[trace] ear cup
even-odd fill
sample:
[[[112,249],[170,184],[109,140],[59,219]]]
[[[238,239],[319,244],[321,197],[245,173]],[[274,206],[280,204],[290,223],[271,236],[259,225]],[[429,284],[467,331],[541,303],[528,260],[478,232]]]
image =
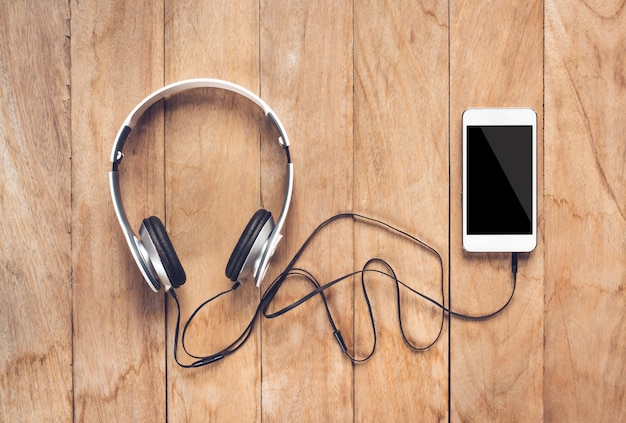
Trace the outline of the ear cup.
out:
[[[152,216],[143,220],[143,224],[152,241],[170,282],[173,288],[177,288],[186,282],[186,275],[163,224],[157,216]]]
[[[236,282],[249,254],[263,227],[271,217],[271,213],[268,211],[260,208],[253,216],[247,225],[237,243],[231,255],[226,268],[226,275],[231,281]]]

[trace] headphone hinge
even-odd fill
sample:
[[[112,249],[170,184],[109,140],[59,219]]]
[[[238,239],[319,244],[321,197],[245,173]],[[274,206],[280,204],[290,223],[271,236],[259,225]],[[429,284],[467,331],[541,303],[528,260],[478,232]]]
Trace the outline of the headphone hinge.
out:
[[[111,163],[113,163],[112,167],[112,171],[117,172],[119,164],[121,163],[124,157],[124,155],[122,151],[118,150],[115,155],[115,160]]]
[[[285,134],[282,126],[276,116],[275,116],[271,111],[267,113],[267,115],[270,119],[277,130],[278,130],[279,134],[278,143],[286,150],[289,146],[289,141]]]

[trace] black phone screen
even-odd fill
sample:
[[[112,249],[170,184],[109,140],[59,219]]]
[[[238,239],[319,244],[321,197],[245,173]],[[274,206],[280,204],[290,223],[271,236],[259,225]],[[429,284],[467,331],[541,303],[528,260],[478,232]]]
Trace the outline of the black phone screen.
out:
[[[467,184],[466,188],[467,204],[467,232],[471,235],[523,234],[531,234],[533,226],[532,217],[533,157],[532,126],[467,126]]]

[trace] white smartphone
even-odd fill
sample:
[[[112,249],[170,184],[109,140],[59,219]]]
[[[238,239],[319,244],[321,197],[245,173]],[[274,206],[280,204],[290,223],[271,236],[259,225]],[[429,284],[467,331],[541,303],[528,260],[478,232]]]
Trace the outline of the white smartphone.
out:
[[[533,109],[525,108],[475,108],[466,110],[463,114],[463,179],[462,196],[463,218],[463,248],[469,252],[530,252],[537,246],[537,115]]]

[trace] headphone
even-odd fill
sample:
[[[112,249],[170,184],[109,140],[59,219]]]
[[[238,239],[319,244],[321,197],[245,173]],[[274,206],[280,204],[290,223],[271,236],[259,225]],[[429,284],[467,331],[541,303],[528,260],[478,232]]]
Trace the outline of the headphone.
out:
[[[185,91],[197,88],[213,88],[229,91],[245,97],[260,107],[278,132],[278,142],[285,152],[287,161],[287,179],[284,199],[281,212],[275,224],[271,213],[264,209],[258,210],[247,224],[232,253],[226,267],[226,276],[233,282],[239,284],[245,282],[250,276],[254,277],[255,285],[259,287],[269,266],[269,262],[275,251],[282,236],[280,232],[285,222],[291,200],[293,187],[293,167],[289,151],[289,140],[281,122],[272,109],[257,95],[245,88],[233,83],[217,79],[199,78],[176,82],[153,92],[140,102],[129,114],[118,131],[111,154],[112,169],[109,174],[110,189],[115,212],[131,253],[145,280],[154,292],[158,292],[162,285],[166,293],[172,288],[178,288],[186,282],[186,275],[164,226],[161,220],[154,215],[143,220],[139,230],[139,237],[133,232],[122,204],[118,168],[123,158],[123,148],[128,136],[143,114],[153,105],[166,97]]]

